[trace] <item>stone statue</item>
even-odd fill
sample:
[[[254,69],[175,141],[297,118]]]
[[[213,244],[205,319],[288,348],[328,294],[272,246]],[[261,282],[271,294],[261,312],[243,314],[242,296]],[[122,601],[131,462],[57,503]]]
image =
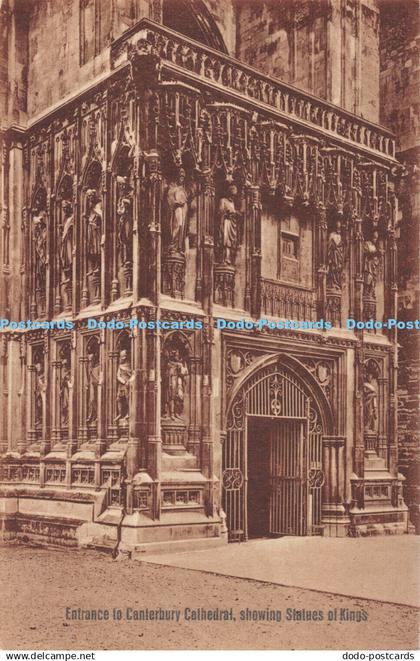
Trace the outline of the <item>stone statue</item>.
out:
[[[379,265],[379,252],[378,239],[379,235],[377,229],[373,233],[372,241],[368,240],[364,242],[364,258],[363,273],[364,291],[363,289],[364,296],[374,298],[376,297],[375,292],[377,278]]]
[[[165,415],[173,419],[180,418],[183,412],[185,391],[185,383],[188,373],[188,369],[186,365],[181,359],[178,348],[173,348],[169,353],[164,380],[165,396]]]
[[[61,378],[60,383],[60,422],[63,427],[67,426],[69,421],[69,388],[71,384],[71,377],[70,362],[68,357],[64,356],[62,359]]]
[[[86,419],[87,424],[96,422],[98,413],[98,388],[100,377],[100,369],[97,357],[93,352],[88,354],[87,373],[87,421]]]
[[[229,184],[227,197],[221,198],[219,206],[220,226],[219,240],[221,252],[221,259],[223,264],[231,265],[234,264],[237,249],[239,244],[238,225],[240,214],[236,211],[234,199],[237,194],[237,187],[233,184]]]
[[[87,254],[90,271],[89,273],[93,273],[100,270],[101,254],[102,220],[102,203],[100,197],[95,189],[88,189],[87,194]]]
[[[117,239],[122,265],[132,261],[132,201],[128,194],[128,187],[124,178],[123,182],[121,185],[121,193],[117,205],[117,214],[118,218],[117,227]]]
[[[167,200],[169,211],[169,218],[170,240],[168,250],[168,254],[184,254],[185,250],[185,242],[187,226],[188,212],[188,195],[184,185],[185,179],[185,170],[180,168],[178,174],[177,182],[173,182],[169,186],[167,194]]]
[[[363,386],[364,398],[364,428],[366,432],[375,432],[377,427],[378,412],[377,405],[377,389],[374,380],[374,375],[368,372]]]
[[[42,426],[43,420],[43,395],[46,389],[46,385],[43,364],[38,361],[35,364],[35,378],[34,401],[34,417],[35,427],[38,428]]]
[[[128,353],[126,349],[121,349],[119,357],[119,362],[117,372],[117,416],[115,419],[116,422],[120,420],[127,420],[129,415],[129,393],[130,381],[132,374],[132,372]]]
[[[33,234],[34,243],[35,263],[36,287],[44,291],[46,284],[47,251],[47,215],[45,211],[35,207],[32,212]]]
[[[337,221],[335,230],[331,232],[328,238],[327,269],[327,286],[331,289],[341,290],[342,284],[342,277],[344,262],[344,251],[343,242],[341,234],[341,221]]]
[[[73,241],[74,225],[73,208],[71,202],[65,199],[62,203],[63,221],[63,227],[61,236],[60,257],[62,267],[66,280],[71,278],[73,251]]]

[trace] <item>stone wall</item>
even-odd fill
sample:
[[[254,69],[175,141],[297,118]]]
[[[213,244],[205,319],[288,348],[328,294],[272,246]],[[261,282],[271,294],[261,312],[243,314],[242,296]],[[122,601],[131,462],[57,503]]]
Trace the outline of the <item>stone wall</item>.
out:
[[[135,3],[123,0],[114,3],[108,2],[98,4],[95,14],[95,0],[89,0],[85,4],[91,8],[91,13],[86,15],[86,32],[85,39],[88,46],[87,57],[83,56],[83,38],[82,16],[79,6],[79,0],[63,0],[59,2],[52,0],[40,0],[33,5],[30,18],[29,51],[28,109],[30,116],[35,116],[74,92],[92,83],[94,79],[109,70],[109,44],[136,21],[145,16],[149,17],[149,0],[139,0]],[[110,12],[103,11],[107,5]]]
[[[420,204],[419,159],[420,150],[419,131],[419,110],[418,91],[420,83],[419,60],[419,0],[405,0],[401,2],[384,0],[381,5],[380,62],[380,122],[395,132],[397,141],[397,156],[406,168],[399,187],[400,230],[399,253],[399,319],[418,319],[420,314],[419,260]],[[406,498],[411,507],[413,521],[418,525],[418,508],[419,496],[417,491],[420,444],[420,395],[419,391],[420,369],[419,339],[417,332],[401,331],[399,335],[399,388],[398,392],[399,414],[399,466],[402,473],[407,476]]]
[[[238,3],[237,56],[267,73],[363,116],[367,119],[377,122],[379,110],[378,105],[379,68],[378,57],[378,11],[376,2],[369,0],[347,0],[344,12],[342,2],[334,0],[329,3],[324,0],[315,0],[308,2],[291,0],[273,1],[267,0],[263,2],[242,2]]]

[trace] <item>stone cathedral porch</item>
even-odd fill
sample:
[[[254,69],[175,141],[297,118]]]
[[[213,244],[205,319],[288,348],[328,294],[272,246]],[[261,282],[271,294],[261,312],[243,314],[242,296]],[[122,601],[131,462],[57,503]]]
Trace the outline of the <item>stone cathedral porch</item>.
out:
[[[2,242],[7,268],[4,286],[19,292],[20,318],[71,320],[73,330],[2,332],[1,380],[6,413],[1,427],[0,508],[3,537],[56,545],[97,547],[130,552],[168,545],[208,545],[248,539],[252,507],[252,443],[266,433],[256,419],[263,418],[277,433],[266,435],[267,459],[260,467],[267,497],[258,504],[267,520],[263,535],[362,535],[408,531],[397,466],[396,331],[345,331],[343,320],[396,317],[396,163],[394,139],[389,132],[337,107],[266,76],[224,54],[144,18],[111,45],[109,75],[24,129],[15,126],[3,135],[3,188],[12,223],[3,227]],[[213,323],[215,318],[328,320],[332,330],[219,331]],[[202,330],[158,329],[156,321],[201,323]],[[122,329],[111,331],[88,328],[87,319],[121,321]],[[129,328],[132,317],[141,320],[150,329]]]

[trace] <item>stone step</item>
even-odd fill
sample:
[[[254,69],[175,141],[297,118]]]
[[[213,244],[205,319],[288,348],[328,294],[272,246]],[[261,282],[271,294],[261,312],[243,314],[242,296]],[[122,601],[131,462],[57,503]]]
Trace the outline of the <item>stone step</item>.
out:
[[[136,545],[131,554],[131,558],[138,561],[147,560],[147,556],[154,554],[175,553],[199,550],[207,550],[211,548],[218,547],[227,544],[227,539],[224,535],[220,537],[213,537],[177,540],[171,540],[159,542],[154,542]]]

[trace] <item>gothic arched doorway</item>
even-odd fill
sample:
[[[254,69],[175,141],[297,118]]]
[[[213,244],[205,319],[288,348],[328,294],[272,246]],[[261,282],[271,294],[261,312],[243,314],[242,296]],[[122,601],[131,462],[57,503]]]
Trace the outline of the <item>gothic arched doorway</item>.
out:
[[[223,443],[222,475],[223,507],[226,514],[230,541],[242,541],[250,537],[314,534],[321,524],[322,488],[325,480],[322,458],[322,436],[331,432],[330,413],[317,386],[303,379],[300,373],[305,368],[296,360],[277,356],[264,360],[246,376],[232,394],[228,408],[226,422],[226,436]],[[299,368],[294,370],[294,361]]]

